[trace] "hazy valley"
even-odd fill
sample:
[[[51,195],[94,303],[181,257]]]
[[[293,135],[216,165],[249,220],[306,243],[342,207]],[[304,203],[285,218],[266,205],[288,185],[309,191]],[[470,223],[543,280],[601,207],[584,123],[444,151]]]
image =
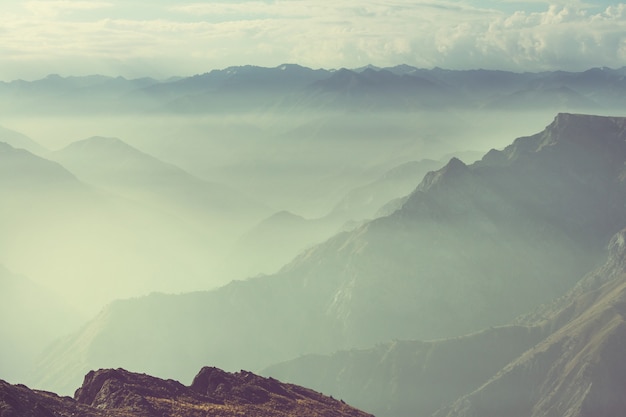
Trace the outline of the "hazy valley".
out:
[[[581,72],[532,72],[426,70],[408,66],[329,70],[283,65],[272,68],[241,66],[171,80],[49,76],[41,80],[0,82],[0,332],[4,342],[0,358],[0,415],[44,416],[37,404],[58,415],[171,415],[174,404],[190,416],[206,412],[286,415],[469,416],[620,415],[625,408],[626,370],[621,365],[626,334],[623,315],[626,208],[626,69],[596,68]],[[225,369],[210,372],[209,391],[191,378],[207,366]],[[14,384],[68,395],[82,385],[74,401]],[[338,401],[274,378],[331,395]]]

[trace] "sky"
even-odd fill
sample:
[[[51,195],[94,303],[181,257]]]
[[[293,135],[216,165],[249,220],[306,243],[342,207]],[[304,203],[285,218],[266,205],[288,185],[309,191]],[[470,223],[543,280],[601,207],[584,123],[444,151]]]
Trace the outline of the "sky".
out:
[[[579,71],[600,66],[618,68],[626,65],[626,3],[599,0],[527,1],[503,0],[251,0],[207,1],[151,0],[2,0],[0,7],[0,80],[35,79],[51,74],[72,75],[102,74],[132,78],[146,76],[161,78],[193,75],[231,66],[248,64],[271,67],[286,63],[295,63],[314,68],[354,68],[370,64],[383,67],[404,64],[425,68],[473,69],[480,68],[526,71],[561,70]]]

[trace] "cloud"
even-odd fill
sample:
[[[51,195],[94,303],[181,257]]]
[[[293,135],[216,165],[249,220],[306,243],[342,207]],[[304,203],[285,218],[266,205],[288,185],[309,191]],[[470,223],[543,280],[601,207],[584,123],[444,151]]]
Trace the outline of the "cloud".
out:
[[[601,65],[618,66],[622,65],[621,46],[626,40],[626,22],[623,4],[615,8],[611,7],[600,13],[591,15],[582,10],[568,7],[551,6],[545,13],[528,13],[520,12],[492,21],[487,29],[478,33],[476,48],[482,56],[491,60],[492,64],[504,66],[508,60],[521,68],[540,69],[570,68],[581,69]]]
[[[64,14],[79,11],[91,11],[105,8],[109,8],[113,6],[113,4],[109,2],[93,1],[82,1],[60,0],[54,0],[50,1],[26,1],[23,6],[25,10],[36,16],[50,18],[54,18]]]
[[[555,69],[581,70],[594,66],[622,66],[626,52],[626,4],[616,4],[594,13],[582,2],[547,7],[540,11],[522,11],[506,12],[495,7],[477,7],[468,1],[336,0],[331,4],[310,0],[294,0],[192,3],[180,4],[158,1],[150,10],[150,18],[137,18],[146,14],[139,10],[124,14],[130,5],[108,1],[25,1],[22,13],[0,16],[0,49],[6,68],[19,68],[18,61],[37,69],[72,74],[86,71],[99,72],[98,68],[136,68],[137,74],[148,68],[160,68],[173,74],[184,75],[232,65],[251,64],[271,66],[287,62],[294,62],[314,67],[355,67],[367,64],[388,65],[403,63],[425,67],[438,66],[452,68],[496,68],[525,71]],[[0,78],[6,77],[5,69],[0,69]],[[61,72],[64,60],[69,65]]]

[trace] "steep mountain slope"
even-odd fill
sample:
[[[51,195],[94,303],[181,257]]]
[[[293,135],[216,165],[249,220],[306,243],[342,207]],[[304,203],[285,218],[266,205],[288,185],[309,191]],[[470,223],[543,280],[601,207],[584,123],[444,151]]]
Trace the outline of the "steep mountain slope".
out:
[[[42,190],[52,185],[66,186],[76,190],[80,189],[82,186],[73,175],[59,164],[37,156],[24,149],[14,147],[4,142],[0,142],[0,191],[5,192],[12,190],[17,191],[21,190],[27,192],[31,189],[35,189]]]
[[[488,380],[503,367],[546,336],[540,327],[518,326],[497,327],[461,337],[424,342],[418,341],[396,341],[383,344],[368,349],[343,351],[330,355],[309,355],[269,367],[262,374],[330,393],[380,417],[428,416],[443,406],[472,391]]]
[[[626,199],[623,174],[626,157],[626,119],[560,114],[541,134],[518,139],[503,151],[490,151],[481,161],[469,166],[455,158],[439,171],[429,173],[399,211],[347,233],[342,233],[305,252],[274,275],[232,283],[216,291],[175,296],[157,296],[117,302],[109,306],[80,333],[59,343],[42,362],[37,386],[71,386],[87,368],[125,366],[163,376],[184,377],[209,359],[219,367],[257,369],[307,353],[327,353],[344,348],[365,347],[395,339],[426,339],[452,337],[503,324],[566,291],[597,263],[609,238],[626,224],[626,216],[620,203]],[[177,352],[186,352],[183,362]]]
[[[273,366],[265,370],[263,374],[331,393],[379,416],[409,416],[413,415],[460,416],[590,416],[621,415],[626,406],[623,395],[626,384],[626,369],[622,366],[626,334],[623,305],[626,298],[626,229],[612,238],[606,263],[588,275],[565,295],[518,319],[516,324],[491,329],[461,337],[430,342],[398,341],[365,350],[344,351],[330,356],[311,355]]]
[[[392,199],[407,195],[414,190],[415,186],[424,176],[427,172],[435,170],[443,166],[446,162],[425,159],[425,160],[407,162],[391,169],[375,180],[370,183],[352,190],[343,197],[333,209],[330,216],[343,217],[347,220],[360,220],[372,218],[381,207]]]
[[[308,219],[286,211],[280,211],[267,218],[241,236],[228,260],[231,265],[238,265],[247,273],[240,276],[251,276],[261,273],[275,272],[304,250],[324,240],[342,230],[349,230],[364,221],[373,218],[380,207],[392,199],[409,194],[428,171],[441,167],[446,163],[429,159],[404,163],[389,170],[375,180],[347,192],[325,217]],[[246,263],[242,264],[240,259],[246,259]]]
[[[609,247],[610,253],[606,264],[586,277],[570,292],[551,306],[551,312],[543,311],[546,318],[539,324],[552,330],[549,336],[504,367],[487,382],[476,390],[437,412],[436,416],[467,416],[472,415],[493,416],[508,415],[531,416],[562,415],[581,417],[621,415],[626,408],[626,401],[623,394],[626,389],[626,369],[623,365],[624,348],[626,344],[626,323],[624,319],[626,300],[626,231],[622,231],[614,237]]]
[[[308,389],[260,377],[244,370],[233,375],[216,368],[205,367],[197,374],[191,386],[187,387],[173,380],[163,380],[143,374],[132,373],[122,369],[112,369],[92,371],[85,376],[84,383],[76,392],[74,398],[60,397],[48,392],[34,391],[22,385],[12,385],[0,380],[0,417],[40,417],[59,416],[66,417],[78,415],[86,417],[106,416],[115,417],[129,416],[144,417],[160,416],[164,417],[235,416],[272,416],[281,417],[296,416],[315,417],[319,416],[356,417],[366,417],[370,415],[353,408],[340,401],[327,397]]]

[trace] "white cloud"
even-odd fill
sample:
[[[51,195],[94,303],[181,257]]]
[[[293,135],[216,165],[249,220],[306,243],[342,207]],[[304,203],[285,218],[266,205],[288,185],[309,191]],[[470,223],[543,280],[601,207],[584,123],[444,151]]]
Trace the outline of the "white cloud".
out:
[[[18,62],[43,71],[64,73],[103,72],[97,68],[127,68],[137,64],[137,74],[143,69],[161,67],[172,74],[189,74],[238,64],[277,65],[284,62],[294,62],[314,67],[355,67],[370,63],[385,65],[404,63],[428,67],[436,65],[451,68],[497,68],[517,70],[584,69],[594,66],[623,66],[626,53],[626,4],[616,4],[594,14],[582,3],[550,7],[541,12],[505,12],[492,8],[480,8],[470,5],[468,1],[336,0],[331,4],[310,0],[281,0],[270,2],[257,1],[194,3],[161,6],[150,9],[152,18],[143,20],[124,15],[121,3],[101,1],[26,1],[21,13],[0,15],[0,51],[5,65],[0,70],[0,79],[9,77],[6,68],[19,68]],[[71,63],[62,72],[63,62]]]
[[[50,18],[54,18],[66,13],[78,11],[89,11],[112,7],[114,5],[108,2],[94,1],[82,1],[60,0],[54,0],[50,1],[26,1],[23,6],[26,10],[36,16]]]

